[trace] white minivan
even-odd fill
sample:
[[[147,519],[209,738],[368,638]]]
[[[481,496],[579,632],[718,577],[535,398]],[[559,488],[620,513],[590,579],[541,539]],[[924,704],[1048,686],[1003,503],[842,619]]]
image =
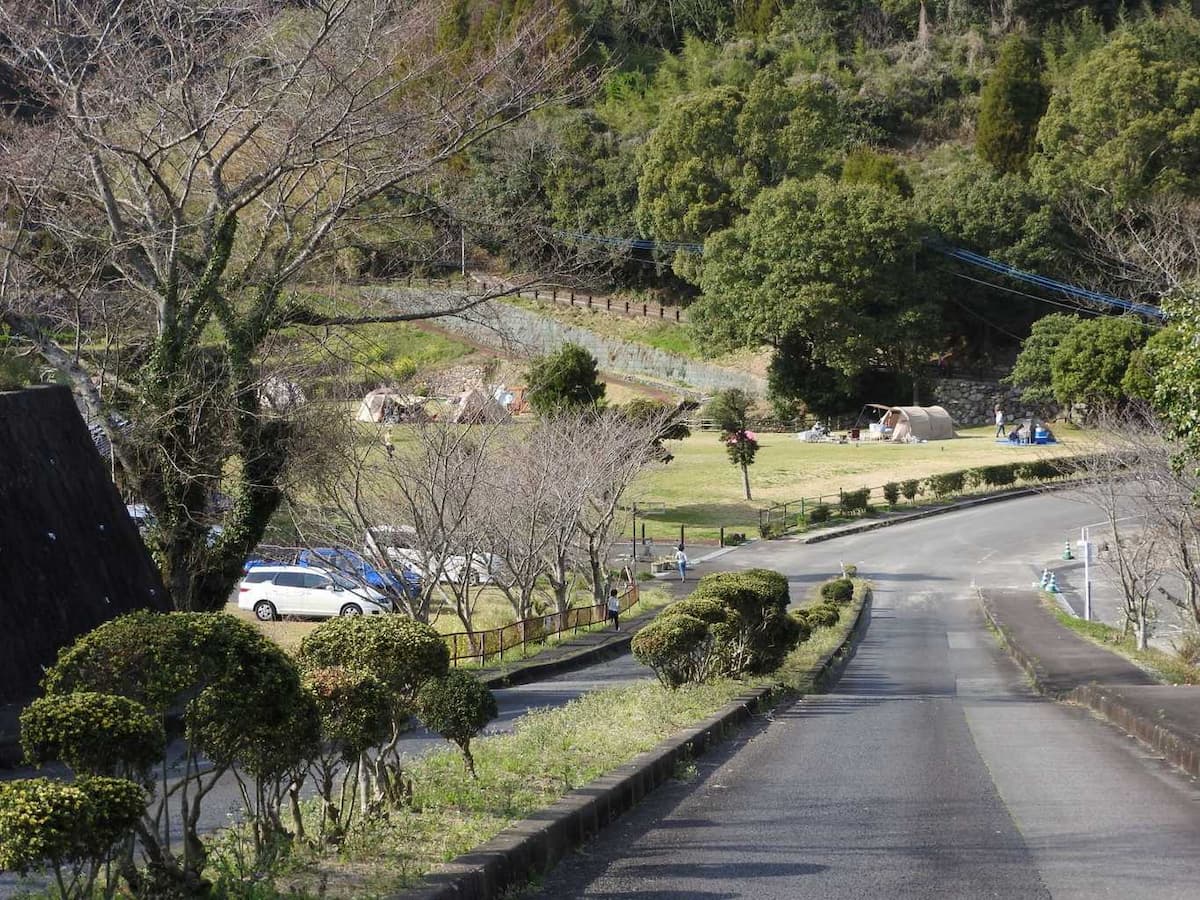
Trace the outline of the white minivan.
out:
[[[339,573],[306,566],[274,565],[259,565],[248,569],[239,586],[238,605],[240,609],[251,610],[260,621],[275,621],[281,616],[289,615],[319,618],[346,616],[375,615],[394,611],[392,601],[381,592],[369,587],[357,584]]]

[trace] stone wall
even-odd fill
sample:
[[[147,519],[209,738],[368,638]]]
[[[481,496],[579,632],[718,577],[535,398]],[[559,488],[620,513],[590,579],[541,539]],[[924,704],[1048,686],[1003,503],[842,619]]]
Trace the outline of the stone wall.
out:
[[[741,388],[760,397],[766,394],[765,379],[743,371],[729,369],[643,345],[601,335],[499,300],[490,300],[454,316],[444,316],[431,320],[439,327],[462,335],[475,343],[517,356],[534,357],[557,351],[564,343],[574,343],[584,347],[595,356],[602,372],[688,395],[701,396],[726,388]],[[426,304],[431,308],[444,308],[457,299],[450,295],[434,295],[413,289],[395,288],[368,288],[372,292],[405,309]]]
[[[956,425],[969,426],[994,423],[994,409],[998,404],[1004,411],[1007,421],[1030,417],[1043,417],[1047,411],[1040,406],[1022,403],[1020,390],[994,381],[957,378],[945,378],[934,381],[934,402],[948,411]]]

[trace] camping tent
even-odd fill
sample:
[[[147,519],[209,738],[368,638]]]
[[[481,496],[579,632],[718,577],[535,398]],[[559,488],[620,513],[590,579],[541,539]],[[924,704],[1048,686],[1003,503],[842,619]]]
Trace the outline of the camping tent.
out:
[[[477,424],[503,422],[509,418],[509,413],[498,400],[477,388],[470,388],[462,393],[455,402],[451,421],[457,424]]]
[[[869,404],[870,407],[884,411],[881,421],[885,430],[890,430],[892,442],[898,442],[952,439],[956,437],[950,415],[941,406],[917,407],[888,407],[877,404]]]
[[[426,398],[404,394],[392,388],[381,387],[369,392],[361,402],[356,415],[357,421],[381,423],[419,420],[423,414],[423,408]]]

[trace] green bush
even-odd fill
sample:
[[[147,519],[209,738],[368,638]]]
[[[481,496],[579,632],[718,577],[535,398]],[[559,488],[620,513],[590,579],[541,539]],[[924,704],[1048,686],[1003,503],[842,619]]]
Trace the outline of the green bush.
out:
[[[808,512],[808,519],[810,523],[817,524],[827,521],[831,518],[831,509],[829,505],[824,503],[817,503]]]
[[[313,697],[320,720],[322,741],[333,749],[347,762],[353,762],[366,750],[382,743],[389,735],[391,726],[390,699],[387,688],[374,676],[364,672],[340,667],[326,667],[303,672],[303,684]]]
[[[961,493],[965,484],[965,474],[962,470],[928,476],[925,480],[925,487],[937,498],[944,498]]]
[[[993,465],[982,467],[976,470],[980,483],[988,487],[1004,487],[1016,482],[1018,465],[1010,463]]]
[[[866,512],[869,507],[870,488],[864,488],[854,491],[844,492],[840,499],[840,508],[843,515],[853,515]]]
[[[446,674],[449,669],[449,650],[444,640],[431,626],[400,616],[334,617],[320,624],[302,640],[297,657],[303,669],[312,669],[344,666],[372,675],[385,686],[390,694],[394,724],[399,725],[412,714],[417,694],[426,681]]]
[[[921,484],[919,480],[913,479],[909,480],[905,480],[900,483],[900,491],[903,497],[910,502],[914,501],[921,491]]]
[[[490,690],[471,674],[458,670],[452,670],[444,676],[427,681],[417,694],[417,706],[419,718],[426,727],[459,746],[470,774],[477,777],[469,742],[499,713],[495,698]]]
[[[888,482],[882,487],[882,492],[886,502],[893,507],[897,505],[900,494],[900,485],[895,482]]]
[[[803,610],[798,610],[789,613],[789,617],[796,623],[796,628],[798,635],[798,643],[801,643],[809,639],[813,626]]]
[[[853,596],[853,583],[848,578],[829,580],[820,587],[820,594],[823,599],[837,603],[849,603]]]
[[[0,783],[0,869],[25,874],[48,867],[53,870],[66,898],[92,897],[91,889],[102,865],[114,856],[115,848],[128,837],[145,809],[146,795],[140,786],[128,780],[89,776],[69,783],[41,778]]]
[[[799,633],[787,615],[790,594],[786,577],[770,570],[756,569],[743,572],[706,575],[698,584],[692,598],[711,598],[717,600],[729,612],[724,620],[711,628],[716,643],[715,650],[721,671],[727,675],[758,674],[773,671],[799,640]]]
[[[711,596],[703,596],[696,593],[689,597],[674,603],[661,613],[660,616],[682,614],[691,616],[710,625],[725,621],[728,617],[728,611],[721,601]]]
[[[76,775],[95,775],[118,776],[144,782],[150,768],[161,759],[165,748],[165,737],[161,718],[153,716],[139,703],[124,697],[93,692],[78,692],[40,698],[29,705],[20,716],[21,741],[27,763],[38,766],[58,760],[70,767]]]
[[[706,623],[690,615],[677,614],[657,618],[641,629],[632,639],[631,649],[636,659],[651,669],[664,686],[673,689],[687,683],[704,681],[708,678],[713,638]]]
[[[1057,479],[1072,471],[1073,460],[1065,459],[1058,460],[1033,460],[1016,465],[1016,475],[1026,481],[1045,481]]]
[[[828,603],[821,603],[808,608],[804,613],[811,627],[830,627],[837,624],[840,618],[840,613],[836,606]]]

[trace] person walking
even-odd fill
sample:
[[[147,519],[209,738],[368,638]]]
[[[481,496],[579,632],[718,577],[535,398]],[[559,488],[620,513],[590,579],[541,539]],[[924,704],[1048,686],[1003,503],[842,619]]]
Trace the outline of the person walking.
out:
[[[620,599],[616,588],[611,588],[607,600],[607,617],[612,620],[614,631],[619,631]]]
[[[675,555],[675,560],[680,576],[680,581],[686,581],[686,572],[688,559],[684,549],[684,545],[682,543],[678,545]]]
[[[1006,433],[1005,428],[1005,415],[1003,410],[998,404],[995,408],[995,418],[996,430],[995,437],[1000,438],[1005,437]]]

